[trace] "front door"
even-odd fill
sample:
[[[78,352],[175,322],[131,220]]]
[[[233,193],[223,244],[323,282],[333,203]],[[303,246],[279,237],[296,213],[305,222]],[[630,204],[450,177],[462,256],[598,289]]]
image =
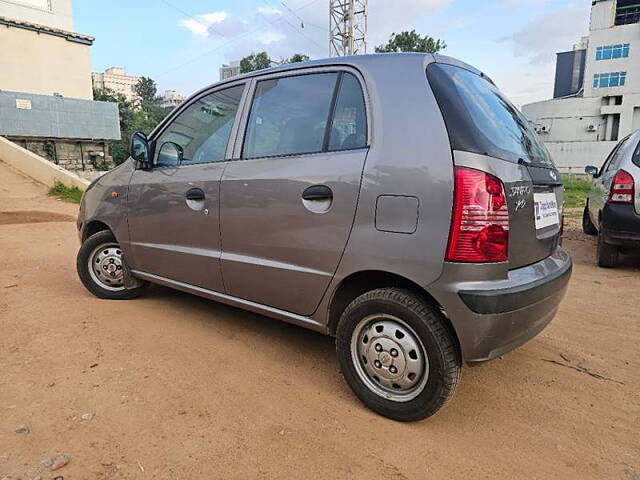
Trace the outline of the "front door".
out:
[[[227,291],[231,295],[302,315],[309,315],[314,312],[336,270],[352,228],[367,149],[367,123],[364,98],[360,82],[354,74],[346,72],[316,71],[294,76],[278,75],[256,80],[240,160],[229,162],[223,176],[221,198],[222,272]]]
[[[129,227],[134,270],[220,292],[224,291],[220,269],[220,247],[219,214],[220,181],[224,168],[228,145],[243,91],[245,85],[241,84],[201,96],[181,109],[180,113],[170,121],[154,139],[155,150],[152,169],[146,170],[135,170],[129,188]]]

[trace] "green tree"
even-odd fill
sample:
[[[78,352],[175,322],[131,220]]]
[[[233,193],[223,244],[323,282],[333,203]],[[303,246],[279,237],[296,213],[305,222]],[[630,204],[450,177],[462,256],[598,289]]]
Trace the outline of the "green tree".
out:
[[[447,46],[443,40],[437,39],[427,35],[422,36],[414,30],[409,31],[404,31],[397,34],[393,32],[387,44],[378,46],[374,50],[379,53],[392,52],[415,52],[436,53],[443,49]]]
[[[121,138],[120,140],[109,141],[108,145],[115,163],[120,164],[130,156],[130,141],[132,133],[139,131],[149,134],[158,123],[164,119],[171,109],[166,109],[159,106],[155,96],[155,82],[149,78],[150,82],[145,81],[145,87],[144,100],[129,101],[125,96],[109,89],[94,90],[94,100],[101,101],[113,102],[118,104]],[[154,91],[152,96],[150,90]]]
[[[134,87],[134,91],[137,97],[143,102],[156,102],[157,89],[156,84],[154,80],[148,77],[143,76],[139,79],[138,83]]]
[[[271,66],[272,61],[266,52],[264,51],[257,54],[253,53],[241,59],[240,64],[240,73],[246,73],[267,68]]]
[[[295,53],[292,57],[288,59],[284,59],[282,63],[294,63],[305,62],[310,60],[309,56],[305,54]]]

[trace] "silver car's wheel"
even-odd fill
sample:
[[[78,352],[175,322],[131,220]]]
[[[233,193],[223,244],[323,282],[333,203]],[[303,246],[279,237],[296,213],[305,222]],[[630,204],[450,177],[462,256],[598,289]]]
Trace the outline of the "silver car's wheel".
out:
[[[80,279],[85,287],[93,294],[99,298],[115,300],[131,299],[140,295],[146,289],[146,283],[140,284],[135,287],[125,288],[125,273],[127,265],[120,246],[112,232],[107,230],[102,230],[85,239],[77,255],[76,266]]]
[[[88,270],[93,281],[103,288],[112,291],[119,291],[124,290],[123,279],[123,269],[122,252],[118,244],[114,243],[100,245],[93,250],[88,258]]]
[[[342,313],[336,329],[336,348],[342,373],[354,393],[371,409],[394,420],[405,421],[415,421],[434,415],[451,399],[460,378],[461,357],[455,334],[440,310],[423,297],[411,291],[393,287],[383,287],[366,292],[352,300]]]
[[[426,385],[429,373],[429,361],[422,341],[409,325],[395,316],[383,313],[368,315],[359,322],[353,331],[351,341],[351,356],[356,371],[361,380],[374,392],[384,398],[398,402],[407,402],[418,396]]]

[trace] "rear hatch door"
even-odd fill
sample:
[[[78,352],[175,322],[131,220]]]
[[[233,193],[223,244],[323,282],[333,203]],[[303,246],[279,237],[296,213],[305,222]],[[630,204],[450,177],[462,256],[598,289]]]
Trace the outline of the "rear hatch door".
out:
[[[456,165],[480,169],[497,177],[505,184],[509,213],[509,269],[532,264],[549,256],[558,246],[561,228],[563,193],[562,179],[554,164],[548,151],[527,120],[488,77],[474,69],[458,63],[452,63],[444,57],[436,56],[437,61],[427,66],[427,78],[438,103],[446,125]]]

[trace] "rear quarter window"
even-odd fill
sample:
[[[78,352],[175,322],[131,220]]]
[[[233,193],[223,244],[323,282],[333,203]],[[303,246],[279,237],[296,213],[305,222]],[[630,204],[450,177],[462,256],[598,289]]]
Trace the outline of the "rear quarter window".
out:
[[[550,167],[554,166],[548,151],[526,119],[496,86],[484,77],[463,68],[445,64],[433,63],[427,67],[427,76],[445,121],[453,149],[477,153],[517,163],[521,161],[537,166]]]
[[[640,141],[636,148],[632,158],[633,163],[637,166],[640,167]]]

